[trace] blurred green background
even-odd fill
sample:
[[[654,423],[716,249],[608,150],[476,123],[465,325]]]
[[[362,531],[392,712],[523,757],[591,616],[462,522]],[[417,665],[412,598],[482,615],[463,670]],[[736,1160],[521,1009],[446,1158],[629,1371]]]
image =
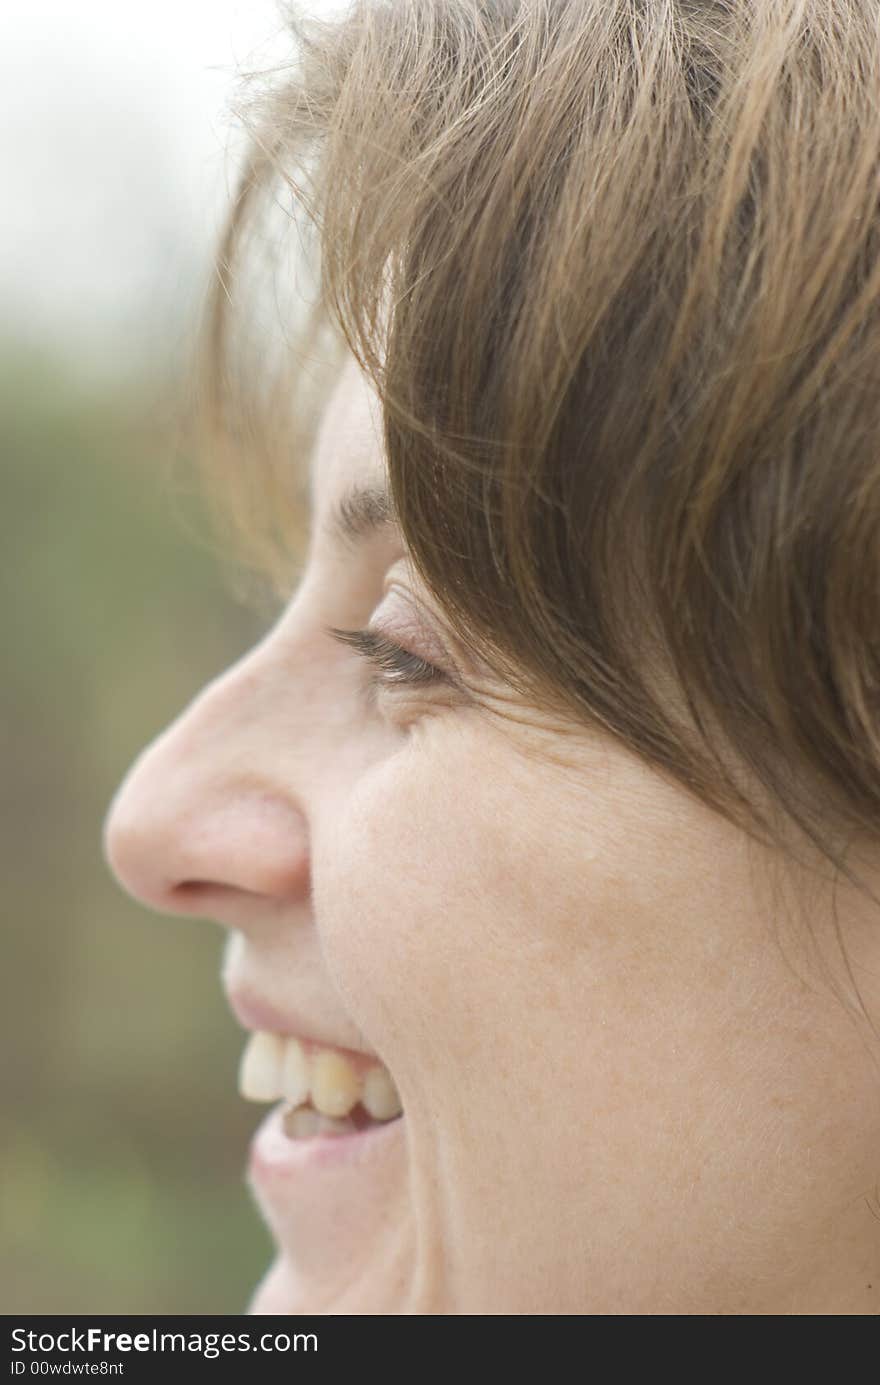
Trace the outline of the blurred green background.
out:
[[[85,383],[65,360],[12,343],[0,355],[0,453],[3,471],[4,676],[2,680],[2,862],[6,919],[3,1011],[8,1025],[2,1069],[4,1128],[0,1175],[0,1301],[3,1313],[240,1313],[270,1257],[269,1243],[243,1182],[247,1143],[260,1112],[236,1095],[236,1068],[243,1041],[219,989],[222,930],[205,921],[169,919],[149,913],[121,894],[101,858],[101,823],[112,793],[134,756],[210,678],[241,653],[258,634],[256,618],[233,603],[225,576],[202,539],[196,504],[168,484],[166,462],[178,445],[174,395],[153,376]]]
[[[3,676],[0,680],[0,867],[3,877],[2,1046],[0,1124],[0,1313],[242,1313],[271,1258],[271,1244],[244,1182],[248,1141],[262,1114],[237,1096],[237,1067],[244,1039],[223,998],[219,977],[223,933],[213,922],[156,916],[124,895],[103,861],[101,831],[111,797],[135,756],[215,676],[253,644],[269,622],[232,599],[234,573],[213,553],[180,423],[191,400],[190,367],[202,296],[236,179],[242,140],[234,109],[241,76],[291,57],[278,0],[155,0],[147,7],[91,0],[5,0],[0,9],[0,439]]]

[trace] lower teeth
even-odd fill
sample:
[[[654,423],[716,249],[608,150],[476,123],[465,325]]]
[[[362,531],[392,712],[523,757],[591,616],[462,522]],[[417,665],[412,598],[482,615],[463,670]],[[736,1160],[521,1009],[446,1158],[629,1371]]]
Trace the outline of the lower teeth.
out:
[[[336,1136],[355,1133],[377,1123],[358,1105],[349,1116],[342,1118],[333,1118],[320,1113],[307,1103],[294,1108],[288,1107],[282,1117],[283,1130],[287,1137],[294,1140],[311,1138],[320,1135]]]

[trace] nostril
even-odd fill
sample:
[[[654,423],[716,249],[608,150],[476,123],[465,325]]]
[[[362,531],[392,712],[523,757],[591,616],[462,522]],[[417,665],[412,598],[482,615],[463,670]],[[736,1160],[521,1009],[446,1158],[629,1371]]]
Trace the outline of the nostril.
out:
[[[163,905],[165,911],[178,914],[210,918],[219,923],[240,928],[243,919],[255,916],[266,908],[267,897],[262,893],[212,879],[188,879],[169,885]]]
[[[263,897],[261,892],[208,879],[195,879],[182,881],[171,887],[171,893],[175,896],[183,898],[201,898],[209,894],[213,897],[223,897],[230,896],[259,898]]]
[[[179,882],[169,888],[168,895],[170,906],[188,912],[200,907],[206,907],[209,902],[217,902],[231,898],[238,898],[249,893],[236,887],[207,879],[193,879]]]

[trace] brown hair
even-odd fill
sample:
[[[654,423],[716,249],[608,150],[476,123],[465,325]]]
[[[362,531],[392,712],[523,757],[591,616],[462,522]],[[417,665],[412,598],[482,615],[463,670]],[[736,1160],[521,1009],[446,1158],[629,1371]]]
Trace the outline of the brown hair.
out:
[[[358,0],[343,14],[325,21],[292,11],[297,60],[248,105],[252,145],[226,234],[208,321],[205,400],[212,423],[211,459],[231,437],[239,469],[255,447],[257,417],[270,417],[290,475],[289,419],[308,437],[317,414],[320,333],[353,351],[381,398],[391,492],[411,556],[458,637],[534,706],[608,733],[750,833],[782,844],[784,825],[798,825],[824,858],[857,882],[844,857],[858,836],[880,837],[880,7],[850,0]],[[261,210],[283,198],[306,265],[312,235],[319,297],[293,330],[297,372],[270,377],[261,345],[244,354],[236,304]],[[285,479],[258,483],[276,519]],[[240,484],[232,508],[246,514]]]

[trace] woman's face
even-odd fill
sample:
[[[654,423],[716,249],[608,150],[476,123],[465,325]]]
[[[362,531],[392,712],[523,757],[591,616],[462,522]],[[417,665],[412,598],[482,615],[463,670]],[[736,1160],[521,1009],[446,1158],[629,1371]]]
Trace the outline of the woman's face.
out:
[[[107,825],[107,855],[125,887],[158,910],[211,917],[229,932],[223,980],[244,1028],[306,1040],[306,1055],[345,1050],[344,1081],[383,1063],[397,1086],[404,1115],[353,1133],[289,1138],[276,1106],[253,1143],[248,1180],[278,1246],[251,1312],[697,1314],[873,1311],[880,1289],[880,1225],[867,1201],[880,1172],[879,1079],[869,1051],[839,1001],[800,964],[796,927],[780,949],[780,907],[744,837],[610,740],[584,728],[573,740],[525,709],[521,725],[474,704],[447,682],[383,688],[370,700],[365,660],[324,628],[375,625],[413,654],[444,669],[441,613],[418,583],[392,523],[345,539],[330,520],[354,490],[385,485],[376,401],[355,363],[348,364],[329,403],[312,465],[312,540],[304,576],[281,620],[249,654],[206,689],[136,762],[115,799]],[[273,1094],[272,1065],[287,1049],[277,1040],[260,1040],[269,1068],[253,1059],[250,1079]]]

